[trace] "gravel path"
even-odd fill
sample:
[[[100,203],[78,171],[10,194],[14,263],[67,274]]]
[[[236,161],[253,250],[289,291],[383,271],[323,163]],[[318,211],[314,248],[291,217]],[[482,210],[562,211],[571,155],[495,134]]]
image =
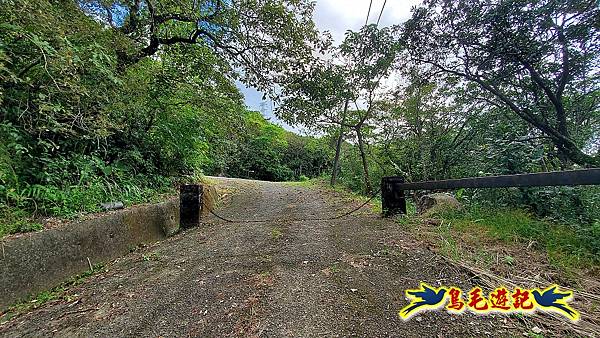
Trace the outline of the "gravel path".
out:
[[[108,271],[92,277],[69,291],[64,299],[48,303],[40,308],[0,326],[0,336],[199,336],[334,337],[338,336],[385,337],[522,336],[527,330],[517,319],[494,315],[484,317],[467,314],[453,316],[443,312],[427,312],[405,322],[398,318],[398,310],[407,304],[404,289],[417,287],[420,280],[436,285],[440,283],[470,288],[476,280],[465,271],[459,270],[409,237],[398,224],[365,209],[345,218],[332,221],[278,221],[262,223],[226,223],[209,216],[203,225],[127,255],[108,265]],[[224,216],[239,219],[290,219],[331,216],[359,205],[329,191],[286,184],[236,179],[219,179],[217,184],[230,191],[225,203],[216,211]]]

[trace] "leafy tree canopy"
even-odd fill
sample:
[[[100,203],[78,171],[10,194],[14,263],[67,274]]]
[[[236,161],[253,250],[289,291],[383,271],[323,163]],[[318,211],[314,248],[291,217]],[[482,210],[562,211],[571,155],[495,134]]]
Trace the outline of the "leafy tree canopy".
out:
[[[124,66],[135,63],[145,57],[156,55],[163,47],[182,44],[197,44],[206,46],[229,63],[232,68],[241,70],[246,83],[264,91],[269,91],[273,81],[287,68],[303,63],[320,44],[312,17],[315,3],[305,0],[127,0],[78,0],[79,7],[91,17],[103,23],[118,36],[125,40],[128,44],[115,46],[120,65]]]
[[[430,66],[434,69],[478,85],[482,99],[493,105],[507,108],[534,128],[531,133],[546,136],[566,158],[580,165],[599,166],[600,157],[585,154],[582,150],[591,138],[599,138],[598,89],[600,11],[595,1],[513,0],[509,1],[427,0],[424,7],[417,9],[405,26],[404,37],[408,51],[413,61]],[[590,127],[586,133],[579,130],[582,125]]]

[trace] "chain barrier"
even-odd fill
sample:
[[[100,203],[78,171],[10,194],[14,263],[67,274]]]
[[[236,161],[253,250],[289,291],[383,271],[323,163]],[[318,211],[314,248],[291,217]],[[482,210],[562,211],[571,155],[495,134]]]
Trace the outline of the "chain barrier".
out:
[[[273,219],[251,220],[236,220],[227,218],[216,213],[212,210],[210,210],[210,213],[217,218],[228,223],[255,223],[278,222],[286,222],[309,221],[325,221],[336,220],[348,216],[361,209],[375,198],[382,191],[379,188],[376,192],[372,193],[368,200],[363,203],[359,206],[343,214],[331,217],[319,218],[310,218],[284,219]]]

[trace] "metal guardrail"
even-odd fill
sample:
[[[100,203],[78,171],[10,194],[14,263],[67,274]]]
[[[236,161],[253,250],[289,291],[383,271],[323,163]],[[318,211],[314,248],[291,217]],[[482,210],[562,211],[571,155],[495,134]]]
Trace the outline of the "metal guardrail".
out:
[[[600,185],[600,168],[524,174],[479,177],[417,182],[405,182],[402,177],[395,176],[382,178],[381,184],[382,200],[382,208],[385,215],[400,213],[406,214],[406,203],[404,195],[404,190],[443,190],[465,188],[494,188],[517,187],[562,186],[587,185]]]

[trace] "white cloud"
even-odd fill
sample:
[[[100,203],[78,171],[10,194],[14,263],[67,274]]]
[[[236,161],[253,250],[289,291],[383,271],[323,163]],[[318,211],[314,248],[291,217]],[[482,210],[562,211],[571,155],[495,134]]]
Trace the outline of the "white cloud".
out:
[[[325,30],[330,31],[336,43],[340,43],[343,39],[344,33],[348,30],[358,31],[365,23],[369,9],[370,0],[318,0],[315,7],[314,18],[316,24],[319,30]],[[410,16],[410,11],[412,7],[421,4],[422,0],[373,0],[368,23],[376,23],[381,12],[381,18],[378,26],[383,27],[401,23],[407,20]],[[382,13],[381,11],[385,1],[385,7]]]

